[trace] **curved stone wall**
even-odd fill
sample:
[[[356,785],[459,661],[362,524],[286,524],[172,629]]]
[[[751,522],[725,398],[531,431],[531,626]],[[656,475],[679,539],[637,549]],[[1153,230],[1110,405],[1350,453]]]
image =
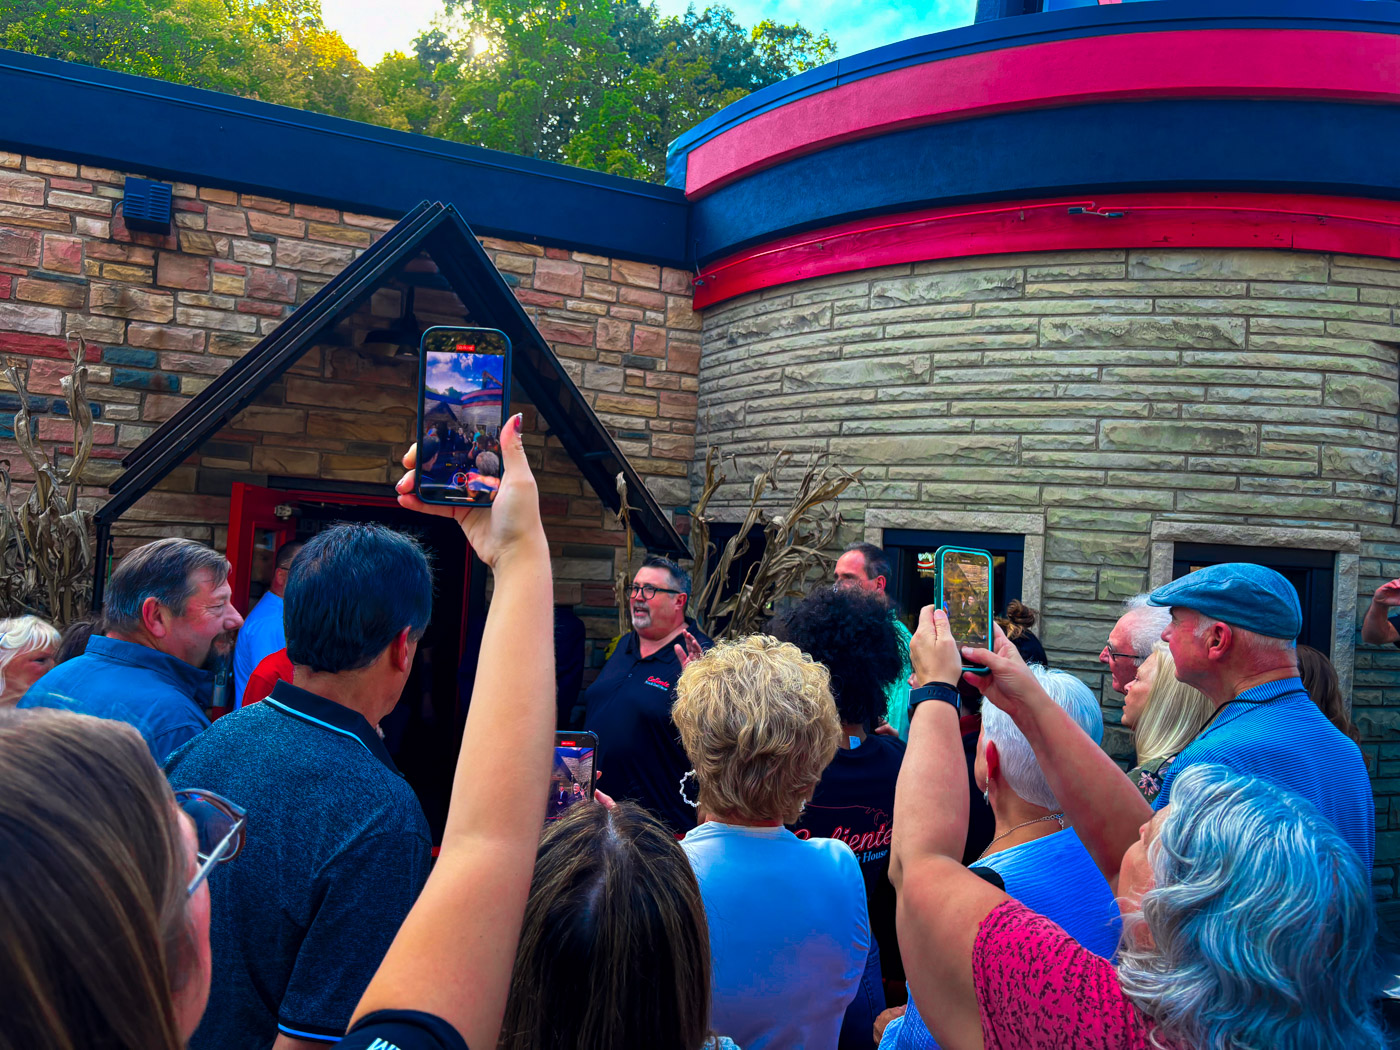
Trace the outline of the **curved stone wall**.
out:
[[[990,256],[867,271],[790,284],[722,303],[704,312],[699,405],[700,457],[712,442],[750,467],[778,449],[828,451],[838,463],[862,470],[867,484],[842,500],[848,538],[880,539],[886,527],[1023,533],[1027,538],[1025,593],[1042,608],[1044,640],[1054,661],[1102,685],[1109,722],[1116,722],[1118,704],[1096,659],[1123,598],[1169,577],[1175,542],[1252,544],[1336,551],[1334,657],[1354,691],[1355,709],[1374,767],[1400,766],[1399,722],[1400,653],[1355,647],[1355,619],[1380,579],[1400,575],[1400,536],[1396,516],[1400,263],[1378,259],[1269,251],[1150,250]],[[1381,833],[1380,857],[1400,855],[1400,831],[1386,833]],[[745,486],[733,483],[720,492],[719,506],[744,502]]]

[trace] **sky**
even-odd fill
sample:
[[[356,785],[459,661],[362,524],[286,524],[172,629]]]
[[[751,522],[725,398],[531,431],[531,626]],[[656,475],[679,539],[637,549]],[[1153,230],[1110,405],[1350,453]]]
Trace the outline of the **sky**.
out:
[[[497,355],[465,353],[447,353],[438,352],[429,354],[427,385],[429,389],[437,393],[445,393],[453,387],[464,394],[481,389],[482,384],[482,372],[488,369],[495,378],[499,379],[501,360]]]
[[[734,10],[739,22],[748,27],[768,17],[783,24],[798,21],[812,30],[826,29],[838,46],[838,56],[847,57],[883,44],[972,23],[976,0],[742,0],[720,0]],[[337,30],[367,66],[374,66],[387,51],[409,51],[414,38],[443,8],[440,0],[322,0],[323,17],[328,27]],[[662,15],[682,14],[688,0],[655,0]],[[709,5],[705,0],[697,0],[698,9]]]

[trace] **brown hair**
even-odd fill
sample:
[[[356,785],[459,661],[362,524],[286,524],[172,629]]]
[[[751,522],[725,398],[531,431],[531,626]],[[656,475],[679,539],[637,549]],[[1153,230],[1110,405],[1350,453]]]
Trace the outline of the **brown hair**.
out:
[[[0,1016],[0,1048],[7,1050],[180,1050],[183,1046],[174,1011],[173,994],[193,948],[186,910],[186,852],[175,817],[172,792],[137,731],[125,724],[57,710],[0,711],[0,911],[0,979],[8,1004]]]
[[[639,807],[624,802],[611,810],[593,803],[578,804],[544,832],[537,856],[499,1044],[500,1050],[612,1050],[623,1046],[654,1050],[698,1050],[709,1036],[710,962],[708,930],[698,884],[685,855],[669,831]]]
[[[677,684],[672,718],[696,773],[700,808],[717,819],[796,821],[839,747],[840,722],[830,688],[828,671],[795,646],[762,634],[721,643],[687,665]]]
[[[1296,650],[1299,672],[1305,689],[1326,717],[1340,730],[1356,743],[1360,744],[1360,734],[1351,719],[1335,668],[1328,657],[1310,645],[1298,644]]]
[[[1012,599],[1007,602],[1005,616],[996,618],[1010,641],[1014,642],[1023,635],[1030,632],[1037,622],[1037,612],[1017,599]]]

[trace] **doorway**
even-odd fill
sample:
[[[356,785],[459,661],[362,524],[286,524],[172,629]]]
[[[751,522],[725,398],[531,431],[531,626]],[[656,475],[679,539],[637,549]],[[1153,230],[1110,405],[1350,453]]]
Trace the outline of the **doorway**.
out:
[[[434,579],[433,613],[417,651],[413,668],[398,705],[380,724],[390,755],[418,796],[436,841],[440,843],[469,698],[459,695],[459,670],[476,640],[470,627],[484,616],[484,587],[472,585],[474,577],[484,583],[483,573],[473,573],[471,549],[455,520],[403,510],[391,496],[234,484],[228,550],[234,604],[245,614],[269,586],[276,549],[293,538],[304,542],[335,523],[370,523],[382,525],[418,540],[428,556]]]

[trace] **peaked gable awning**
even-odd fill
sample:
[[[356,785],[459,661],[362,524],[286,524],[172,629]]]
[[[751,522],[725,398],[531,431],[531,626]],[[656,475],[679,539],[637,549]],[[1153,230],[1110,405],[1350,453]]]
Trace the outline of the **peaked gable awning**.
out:
[[[355,311],[402,266],[425,251],[476,322],[498,328],[509,336],[514,352],[513,377],[606,507],[616,512],[621,504],[616,477],[622,474],[633,528],[642,544],[654,552],[690,557],[687,546],[547,344],[455,208],[425,201],[406,214],[403,219],[123,459],[124,473],[109,487],[112,497],[95,515],[100,533],[272,384],[330,327]]]

